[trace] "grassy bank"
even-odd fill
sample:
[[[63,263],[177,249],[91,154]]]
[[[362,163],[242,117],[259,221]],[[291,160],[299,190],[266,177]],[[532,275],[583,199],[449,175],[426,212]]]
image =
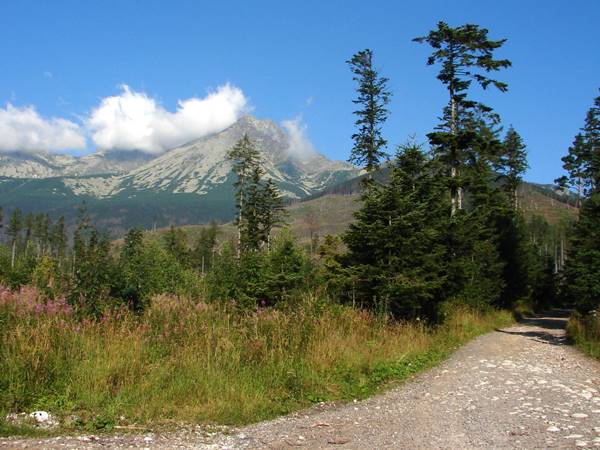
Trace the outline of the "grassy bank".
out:
[[[135,423],[155,426],[171,422],[205,422],[240,424],[263,420],[323,401],[362,398],[375,392],[388,382],[403,379],[438,362],[469,339],[513,321],[508,312],[475,313],[464,308],[453,309],[443,326],[432,329],[418,323],[391,323],[368,313],[309,297],[289,311],[262,309],[246,314],[236,313],[230,306],[205,304],[167,297],[157,297],[141,318],[122,312],[104,316],[100,321],[78,321],[65,304],[59,302],[47,304],[37,303],[35,291],[14,294],[6,291],[0,292],[0,412],[4,418],[6,413],[44,409],[60,417],[75,414],[80,418],[73,426],[94,430]],[[16,432],[3,424],[3,434]]]
[[[583,316],[578,313],[574,313],[569,320],[567,327],[567,334],[578,348],[588,355],[600,360],[600,313],[594,312],[586,316]]]

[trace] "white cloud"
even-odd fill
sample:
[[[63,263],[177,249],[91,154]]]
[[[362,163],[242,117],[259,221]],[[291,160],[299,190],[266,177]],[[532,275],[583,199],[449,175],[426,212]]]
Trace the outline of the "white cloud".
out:
[[[288,151],[293,155],[299,158],[307,158],[316,154],[317,152],[307,136],[307,126],[304,124],[301,115],[294,118],[282,121],[282,125],[288,134],[289,142]]]
[[[248,102],[241,89],[226,83],[203,98],[194,97],[179,101],[176,112],[168,111],[145,93],[132,91],[128,86],[123,85],[121,94],[102,99],[100,105],[93,109],[85,123],[91,133],[91,137],[95,145],[102,150],[118,149],[123,150],[137,149],[150,153],[158,153],[211,133],[218,132],[232,124],[243,114],[249,110]]]
[[[48,72],[47,70],[43,72],[43,76],[46,78],[53,78],[53,73],[49,71]]]
[[[29,152],[70,150],[75,149],[84,149],[86,145],[85,137],[79,125],[66,119],[56,118],[47,119],[40,116],[33,106],[18,108],[9,103],[4,108],[0,108],[0,152],[21,151]]]

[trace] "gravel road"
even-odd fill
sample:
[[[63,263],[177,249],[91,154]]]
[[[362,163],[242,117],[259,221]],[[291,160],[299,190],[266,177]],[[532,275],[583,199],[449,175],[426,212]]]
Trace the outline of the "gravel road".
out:
[[[482,336],[458,350],[447,361],[395,389],[367,400],[343,405],[323,405],[278,419],[224,432],[209,433],[199,427],[186,429],[175,432],[134,435],[63,437],[41,440],[0,439],[0,448],[117,448],[284,449],[296,448],[317,449],[511,449],[585,448],[600,447],[600,363],[587,358],[566,344],[563,330],[566,320],[564,312],[557,311],[542,317],[527,320],[519,325]]]

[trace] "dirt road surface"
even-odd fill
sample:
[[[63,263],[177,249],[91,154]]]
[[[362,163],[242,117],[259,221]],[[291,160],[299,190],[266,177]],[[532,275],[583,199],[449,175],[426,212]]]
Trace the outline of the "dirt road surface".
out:
[[[0,448],[80,448],[178,448],[223,449],[505,449],[600,448],[600,363],[586,357],[566,344],[564,330],[566,318],[565,312],[557,311],[545,316],[527,320],[518,325],[482,336],[458,350],[444,363],[385,393],[366,400],[340,406],[324,405],[274,420],[224,432],[210,433],[199,427],[172,432],[131,435],[61,437],[49,439],[0,439]]]

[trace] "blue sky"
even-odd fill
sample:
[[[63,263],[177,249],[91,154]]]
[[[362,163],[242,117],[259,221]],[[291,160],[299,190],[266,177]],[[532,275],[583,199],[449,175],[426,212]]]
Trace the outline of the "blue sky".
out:
[[[422,141],[434,125],[447,97],[436,77],[436,69],[425,66],[429,48],[410,42],[413,37],[425,34],[441,19],[454,26],[469,22],[489,28],[491,38],[509,38],[498,56],[510,59],[514,66],[497,76],[509,84],[508,94],[474,91],[472,95],[497,109],[506,125],[513,124],[528,144],[530,167],[528,180],[548,183],[561,174],[561,159],[600,88],[600,44],[598,38],[600,0],[502,1],[252,1],[51,1],[3,1],[0,6],[0,107],[9,103],[16,109],[32,106],[42,119],[62,118],[81,126],[105,98],[121,94],[120,84],[152,99],[166,111],[176,111],[178,99],[201,98],[227,83],[239,88],[256,116],[280,121],[300,117],[315,148],[332,158],[346,159],[351,148],[353,83],[345,61],[358,49],[372,48],[382,74],[389,77],[393,98],[390,118],[384,130],[392,149],[413,134]],[[88,137],[87,150],[96,146]]]

